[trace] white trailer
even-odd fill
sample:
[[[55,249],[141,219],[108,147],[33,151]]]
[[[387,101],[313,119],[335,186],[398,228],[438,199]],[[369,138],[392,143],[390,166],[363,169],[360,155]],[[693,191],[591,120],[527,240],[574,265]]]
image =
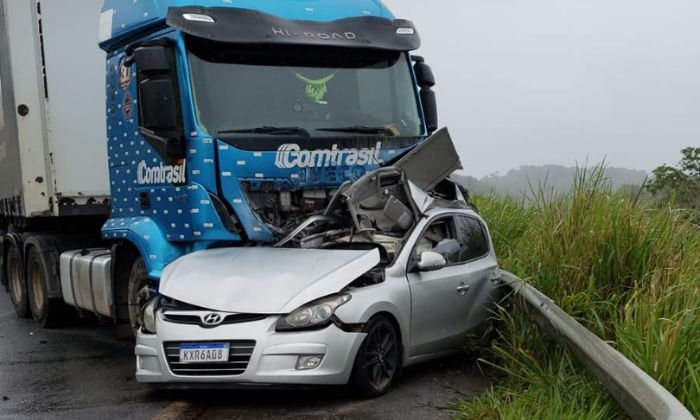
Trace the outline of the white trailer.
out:
[[[109,188],[105,134],[104,52],[98,48],[98,26],[101,2],[93,0],[0,0],[0,133],[0,218],[5,218],[7,225],[26,224],[30,218],[104,214],[108,211]]]
[[[33,317],[41,327],[52,323],[64,302],[58,267],[61,253],[73,249],[83,249],[100,242],[100,229],[110,211],[105,109],[105,55],[98,47],[99,21],[102,1],[92,0],[0,0],[0,281],[9,289],[17,315],[24,317]],[[79,288],[68,297],[78,303],[88,300]],[[90,274],[90,291],[99,286]],[[109,281],[109,276],[105,274],[102,283]]]

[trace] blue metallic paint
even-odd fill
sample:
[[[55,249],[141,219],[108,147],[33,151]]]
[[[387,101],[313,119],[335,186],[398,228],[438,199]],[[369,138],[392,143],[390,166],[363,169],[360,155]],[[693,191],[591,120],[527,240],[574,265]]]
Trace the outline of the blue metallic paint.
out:
[[[246,238],[252,241],[271,242],[275,240],[274,234],[254,213],[241,186],[241,181],[248,181],[254,191],[263,182],[271,182],[280,190],[337,186],[347,180],[353,180],[376,168],[378,164],[354,167],[327,167],[312,169],[279,169],[274,164],[276,151],[252,152],[238,149],[210,137],[197,123],[183,34],[162,26],[168,7],[192,5],[192,0],[105,0],[104,10],[114,9],[112,38],[100,44],[107,52],[106,87],[109,163],[112,200],[112,217],[102,228],[103,239],[112,240],[126,240],[134,244],[144,258],[150,277],[157,281],[165,266],[184,254],[200,249],[205,249],[219,242],[234,243],[242,240],[242,236],[226,229],[211,201],[210,193],[218,196],[232,208],[244,229]],[[187,185],[177,186],[169,184],[138,185],[138,164],[143,161],[150,166],[168,165],[138,133],[138,107],[135,65],[131,69],[131,82],[124,89],[120,84],[120,67],[128,43],[162,37],[172,39],[177,50],[177,65],[187,146]],[[196,5],[211,7],[236,7],[256,9],[285,18],[325,21],[355,16],[370,15],[393,19],[393,15],[377,0],[197,0]],[[387,161],[409,149],[381,150],[380,159]],[[142,209],[140,193],[148,194],[150,206]],[[123,109],[131,97],[131,116]]]
[[[132,66],[131,73],[132,81],[124,90],[120,85],[120,66],[125,54],[119,50],[107,60],[107,108],[108,150],[112,203],[112,217],[103,227],[102,232],[105,239],[127,239],[136,246],[144,257],[149,272],[155,273],[178,257],[186,253],[186,249],[180,245],[174,248],[163,245],[169,242],[193,245],[192,242],[213,243],[221,241],[234,242],[241,240],[241,236],[226,229],[211,200],[209,192],[217,194],[214,140],[195,129],[187,138],[188,149],[186,163],[188,184],[180,187],[169,184],[138,185],[138,164],[143,161],[149,166],[168,165],[138,133],[138,122],[136,80],[136,68]],[[129,221],[137,224],[142,217],[149,217],[153,222],[150,228],[159,230],[158,234],[151,232],[147,236],[163,239],[143,242],[140,232],[142,224],[129,225]],[[187,72],[180,72],[182,91],[182,105],[184,110],[192,110]],[[127,120],[122,108],[126,94],[133,98],[132,118]],[[152,35],[152,37],[167,37],[177,43],[177,35],[172,29]],[[183,112],[185,127],[196,126],[192,112]],[[146,208],[142,208],[139,197],[146,193],[151,204]],[[187,68],[180,62],[180,68]]]

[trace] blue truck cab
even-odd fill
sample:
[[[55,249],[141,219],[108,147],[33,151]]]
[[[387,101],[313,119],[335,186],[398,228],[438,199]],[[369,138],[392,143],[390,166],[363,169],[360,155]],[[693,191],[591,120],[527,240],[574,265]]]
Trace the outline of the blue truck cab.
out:
[[[288,238],[343,200],[343,190],[377,168],[388,169],[420,145],[438,128],[433,74],[422,58],[410,54],[421,46],[418,33],[412,22],[395,18],[379,0],[104,0],[101,4],[0,0],[0,43],[7,54],[0,59],[3,83],[0,122],[0,172],[7,181],[0,189],[0,284],[7,287],[18,317],[32,317],[40,328],[60,324],[66,304],[82,314],[112,320],[121,336],[132,335],[141,324],[141,307],[158,291],[163,270],[175,260],[191,252],[213,248],[272,245]],[[431,169],[450,170],[444,160]],[[394,206],[386,211],[395,215],[406,209]],[[376,185],[390,196],[390,184]]]
[[[420,58],[408,55],[420,45],[419,35],[411,22],[398,19],[378,0],[105,0],[100,20],[100,46],[107,54],[106,71],[107,133],[112,212],[102,229],[103,239],[133,246],[143,260],[149,278],[157,281],[163,268],[175,259],[194,250],[248,243],[274,243],[314,212],[323,211],[334,191],[344,182],[351,181],[409,151],[437,127],[432,75]]]

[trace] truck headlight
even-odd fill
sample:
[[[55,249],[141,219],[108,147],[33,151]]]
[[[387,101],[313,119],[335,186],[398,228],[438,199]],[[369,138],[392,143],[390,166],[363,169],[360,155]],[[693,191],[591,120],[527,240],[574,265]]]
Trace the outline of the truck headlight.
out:
[[[276,331],[280,332],[315,329],[326,328],[332,321],[331,319],[337,309],[351,299],[351,295],[345,293],[330,296],[317,300],[300,307],[289,314],[283,317],[278,321]]]
[[[160,305],[160,297],[155,297],[157,298],[152,299],[143,307],[142,312],[142,321],[143,323],[142,328],[143,332],[150,334],[156,334],[156,314],[159,309]]]

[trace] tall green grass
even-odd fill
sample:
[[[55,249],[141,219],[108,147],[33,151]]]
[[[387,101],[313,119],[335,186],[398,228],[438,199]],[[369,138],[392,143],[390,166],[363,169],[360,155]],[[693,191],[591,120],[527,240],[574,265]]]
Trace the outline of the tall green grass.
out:
[[[569,195],[557,197],[536,193],[528,203],[506,199],[477,197],[476,202],[491,230],[502,267],[529,281],[592,331],[608,342],[657,380],[687,406],[696,416],[700,417],[700,232],[686,212],[674,209],[673,203],[649,203],[625,193],[613,192],[603,174],[603,168],[578,173],[574,190]],[[586,372],[573,356],[543,336],[525,314],[525,308],[515,300],[514,306],[504,313],[500,335],[482,361],[502,370],[504,379],[491,390],[474,400],[461,403],[457,409],[458,416],[464,418],[502,418],[599,419],[616,418],[624,414],[602,386]]]

